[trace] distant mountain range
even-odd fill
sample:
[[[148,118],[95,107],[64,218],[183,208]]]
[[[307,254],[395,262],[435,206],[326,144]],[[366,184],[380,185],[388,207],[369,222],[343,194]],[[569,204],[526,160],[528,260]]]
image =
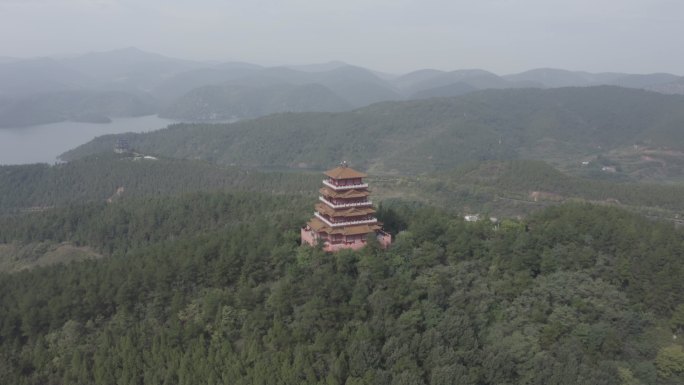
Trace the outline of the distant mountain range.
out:
[[[343,99],[329,89],[319,84],[296,85],[286,84],[277,84],[268,86],[258,87],[235,85],[205,86],[194,89],[182,96],[168,107],[162,111],[160,115],[166,118],[182,120],[189,116],[195,120],[210,121],[225,120],[229,121],[262,116],[278,112],[335,111],[341,111],[350,109],[350,105]]]
[[[99,123],[110,123],[110,118],[119,117],[142,116],[153,114],[158,110],[156,104],[150,97],[117,91],[101,91],[71,90],[32,95],[28,97],[14,100],[10,99],[0,100],[0,127],[20,127],[64,121]]]
[[[645,74],[599,73],[595,74],[579,71],[571,71],[556,69],[545,68],[543,69],[536,69],[517,74],[503,76],[505,80],[516,82],[525,82],[530,85],[536,85],[544,88],[567,87],[575,87],[605,85],[612,85],[630,88],[645,88],[658,86],[681,80],[681,77],[675,75],[663,73]]]
[[[86,92],[90,95],[115,92],[128,99],[144,101],[144,107],[118,110],[119,115],[134,116],[142,110],[184,121],[224,120],[228,117],[239,119],[286,111],[337,111],[362,107],[382,101],[406,100],[457,96],[485,89],[580,87],[603,85],[613,85],[670,94],[684,94],[684,78],[670,74],[651,74],[593,73],[555,69],[535,69],[521,73],[502,76],[479,69],[448,71],[424,69],[401,75],[389,75],[340,62],[271,67],[241,62],[214,63],[183,60],[130,48],[112,51],[90,53],[68,57],[21,59],[0,57],[0,105],[22,106],[23,117],[19,120],[14,107],[0,109],[0,127],[45,123],[85,115],[113,117],[107,108],[84,111],[77,111],[83,103],[79,100],[67,105],[58,103],[47,107],[52,101],[65,99],[55,95],[72,92]],[[45,114],[45,108],[69,110],[62,114]]]
[[[619,159],[626,165],[611,176],[636,176],[647,179],[656,175],[682,179],[684,170],[684,96],[663,94],[613,86],[546,89],[512,89],[475,91],[459,97],[379,103],[349,112],[285,113],[229,124],[176,124],[166,129],[144,134],[124,134],[132,146],[142,152],[176,158],[200,159],[221,164],[260,168],[294,168],[323,169],[342,160],[353,160],[356,166],[377,174],[404,174],[433,172],[483,160],[540,159],[566,169],[576,167],[579,174],[601,173],[602,166],[620,169],[610,159]],[[110,151],[117,136],[103,136],[63,155],[64,161],[98,153]]]

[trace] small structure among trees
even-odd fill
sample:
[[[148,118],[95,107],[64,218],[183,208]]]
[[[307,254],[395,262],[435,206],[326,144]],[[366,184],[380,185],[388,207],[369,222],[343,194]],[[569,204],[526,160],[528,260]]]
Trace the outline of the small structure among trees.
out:
[[[131,150],[130,145],[127,139],[123,138],[119,138],[114,146],[114,152],[118,154],[129,153]]]
[[[358,249],[363,247],[372,237],[376,237],[382,247],[388,247],[391,243],[391,235],[382,230],[382,224],[375,216],[376,211],[373,207],[368,186],[363,180],[367,175],[351,168],[344,161],[340,166],[325,172],[326,179],[322,180],[323,186],[320,190],[319,202],[315,206],[314,216],[301,230],[301,243],[314,246],[321,242],[325,251],[337,251],[343,249]]]

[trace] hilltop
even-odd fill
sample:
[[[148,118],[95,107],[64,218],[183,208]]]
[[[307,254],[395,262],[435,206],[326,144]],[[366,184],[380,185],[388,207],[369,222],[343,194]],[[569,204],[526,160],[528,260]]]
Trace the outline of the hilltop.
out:
[[[0,275],[0,369],[9,383],[110,384],[124,377],[129,382],[193,384],[199,382],[349,384],[481,384],[528,383],[617,385],[627,383],[667,385],[681,383],[684,370],[682,345],[671,337],[684,328],[682,230],[612,208],[573,204],[547,209],[523,221],[505,220],[498,227],[487,221],[467,223],[437,207],[398,208],[391,219],[386,211],[380,219],[397,224],[400,232],[389,251],[370,246],[358,252],[324,253],[315,248],[297,246],[295,228],[304,221],[307,203],[299,197],[249,193],[196,193],[174,198],[149,197],[109,204],[86,204],[0,220],[0,241],[19,251],[23,243],[50,249],[59,244],[73,244],[85,260]]]

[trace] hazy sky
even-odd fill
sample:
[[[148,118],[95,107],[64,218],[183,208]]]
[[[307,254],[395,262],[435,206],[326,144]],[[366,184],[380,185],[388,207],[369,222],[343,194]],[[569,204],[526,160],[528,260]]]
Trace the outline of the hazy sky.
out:
[[[338,60],[389,72],[403,72],[420,68],[457,69],[462,68],[483,68],[502,74],[540,67],[554,67],[578,70],[636,72],[671,72],[684,76],[684,0],[674,0],[336,0],[0,0],[0,55],[21,57],[107,50],[131,46],[171,56],[204,60],[237,60],[266,64],[297,64]]]

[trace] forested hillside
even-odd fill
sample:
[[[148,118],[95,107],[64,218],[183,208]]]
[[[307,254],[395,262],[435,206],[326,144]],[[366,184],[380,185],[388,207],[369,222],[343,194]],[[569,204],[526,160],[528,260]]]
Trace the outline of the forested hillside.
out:
[[[332,112],[347,110],[351,109],[351,105],[343,99],[324,86],[317,84],[298,85],[280,84],[262,87],[234,85],[208,86],[197,88],[185,94],[162,111],[160,116],[167,118],[185,121],[203,121],[236,120],[257,117],[279,112],[327,111]]]
[[[0,308],[0,384],[221,384],[303,384],[556,384],[675,385],[684,382],[684,348],[679,337],[684,326],[684,233],[669,223],[653,221],[608,205],[673,218],[684,213],[682,186],[643,184],[569,176],[539,160],[487,161],[420,176],[376,176],[370,180],[379,208],[379,218],[396,237],[392,248],[383,251],[373,244],[358,252],[327,253],[298,245],[298,229],[309,216],[321,178],[319,173],[256,171],[204,162],[106,153],[55,166],[35,165],[0,167],[0,207],[5,215],[0,217]],[[463,222],[463,212],[501,215],[498,221]],[[564,202],[579,200],[601,202],[600,206]],[[528,213],[526,220],[505,218]]]
[[[107,153],[53,166],[43,165],[0,166],[0,216],[87,203],[113,202],[152,196],[176,196],[191,192],[210,191],[246,191],[275,194],[294,194],[315,198],[322,174],[314,172],[259,171],[215,165],[206,162],[170,159],[146,159],[129,155],[118,155]],[[573,201],[583,201],[614,205],[654,217],[681,222],[684,215],[684,187],[676,185],[637,183],[614,180],[599,180],[566,175],[542,161],[515,160],[511,161],[489,161],[470,164],[448,171],[417,176],[373,176],[369,179],[377,202],[411,202],[445,207],[449,212],[462,214],[481,213],[499,217],[525,215],[548,206]]]
[[[541,161],[514,160],[512,161],[489,161],[464,166],[448,172],[437,173],[416,178],[382,179],[381,188],[389,193],[395,189],[413,197],[423,196],[434,204],[442,206],[450,206],[456,202],[475,211],[488,211],[494,214],[524,215],[545,206],[571,201],[586,201],[620,206],[645,213],[681,219],[684,215],[684,186],[676,184],[657,184],[602,180],[569,176]]]
[[[584,205],[567,205],[546,210],[524,221],[466,223],[437,208],[384,207],[379,214],[391,229],[400,230],[393,247],[385,252],[372,245],[361,251],[330,254],[297,245],[297,228],[308,214],[309,199],[253,194],[201,194],[172,198],[151,198],[60,209],[1,220],[0,233],[4,242],[28,242],[47,239],[92,247],[106,258],[0,276],[0,382],[16,384],[219,384],[323,383],[336,384],[680,384],[684,379],[682,342],[672,338],[684,329],[683,231],[612,208]]]
[[[233,124],[205,125],[178,124],[152,133],[124,135],[135,148],[143,152],[177,158],[200,159],[218,163],[251,167],[282,167],[323,169],[344,159],[354,160],[356,166],[374,173],[421,173],[448,169],[475,161],[505,159],[541,159],[562,167],[574,167],[587,159],[637,145],[641,146],[633,156],[643,161],[647,170],[666,168],[671,164],[655,155],[638,152],[656,148],[669,150],[669,156],[678,156],[684,148],[684,98],[615,87],[588,87],[545,90],[496,90],[473,93],[461,97],[404,102],[392,102],[377,104],[355,111],[339,113],[285,113]],[[62,155],[63,159],[70,160],[109,150],[118,137],[104,136]],[[676,176],[684,175],[676,162],[669,172]],[[648,178],[649,172],[638,173],[639,168],[636,164],[633,172],[640,178]]]
[[[167,159],[145,159],[128,155],[118,155],[107,153],[68,163],[51,166],[44,164],[8,166],[0,166],[0,214],[93,202],[101,203],[107,200],[114,201],[125,198],[136,198],[152,196],[178,195],[189,192],[208,191],[248,191],[274,193],[301,193],[313,196],[321,179],[319,175],[275,172],[263,173],[208,164],[204,162]]]

